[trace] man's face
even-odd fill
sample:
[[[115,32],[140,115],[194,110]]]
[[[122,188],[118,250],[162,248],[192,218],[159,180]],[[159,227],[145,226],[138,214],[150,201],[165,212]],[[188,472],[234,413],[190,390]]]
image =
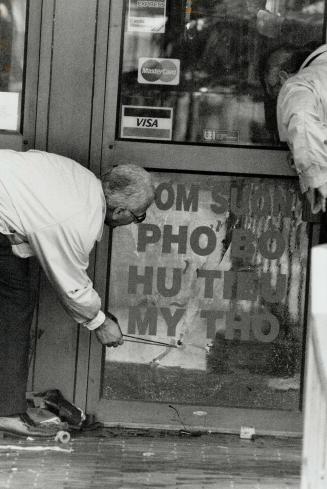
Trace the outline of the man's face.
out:
[[[279,75],[279,68],[275,67],[273,67],[266,73],[264,78],[265,82],[266,90],[270,98],[276,100],[277,98],[283,83],[282,82]]]
[[[280,91],[282,87],[289,77],[290,78],[293,74],[289,73],[277,65],[277,66],[270,67],[268,71],[264,74],[264,79],[266,90],[268,94],[271,99],[277,100]]]
[[[112,227],[116,227],[130,224],[134,222],[134,223],[138,224],[144,221],[146,217],[146,209],[144,208],[140,208],[132,210],[128,208],[117,208],[113,210],[108,210],[106,215],[105,222],[108,225]]]

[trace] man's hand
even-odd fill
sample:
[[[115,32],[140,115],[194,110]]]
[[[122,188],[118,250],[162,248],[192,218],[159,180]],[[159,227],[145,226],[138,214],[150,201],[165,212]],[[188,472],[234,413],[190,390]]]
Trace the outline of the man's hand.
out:
[[[311,188],[307,191],[306,195],[310,203],[311,211],[313,214],[317,214],[319,211],[326,212],[326,208],[327,188],[327,183],[326,183],[321,186],[317,188]]]
[[[114,316],[110,314],[110,317],[106,317],[105,322],[96,329],[95,328],[95,333],[97,338],[101,344],[110,347],[116,347],[123,344],[123,337],[118,321]]]
[[[326,207],[327,189],[327,183],[324,184],[317,188],[317,191],[319,195],[321,204],[321,210],[324,212],[326,212]]]

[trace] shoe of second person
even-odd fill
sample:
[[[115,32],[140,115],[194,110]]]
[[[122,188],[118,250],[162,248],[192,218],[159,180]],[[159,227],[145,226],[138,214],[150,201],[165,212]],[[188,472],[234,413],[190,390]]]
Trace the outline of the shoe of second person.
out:
[[[35,423],[26,413],[17,415],[5,417],[0,417],[0,432],[11,434],[18,436],[31,437],[36,437],[51,438],[55,437],[57,433],[62,427],[58,425],[54,424],[46,423],[45,424]]]

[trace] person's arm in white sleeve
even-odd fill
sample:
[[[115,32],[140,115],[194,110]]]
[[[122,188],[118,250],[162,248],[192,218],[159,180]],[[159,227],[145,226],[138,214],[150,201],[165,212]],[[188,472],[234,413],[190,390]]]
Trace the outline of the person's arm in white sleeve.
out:
[[[123,336],[117,318],[106,316],[101,310],[101,300],[86,272],[89,262],[89,254],[95,242],[91,237],[91,231],[83,226],[83,215],[76,215],[61,224],[52,225],[27,235],[28,241],[50,282],[56,291],[64,307],[75,321],[82,324],[91,330],[95,330],[97,339],[104,345],[117,347],[123,343]]]
[[[281,115],[280,120],[284,131],[287,135],[287,141],[293,154],[295,166],[300,179],[302,191],[318,188],[327,183],[327,127],[325,123],[320,120],[317,104],[317,98],[310,88],[299,84],[289,84],[282,93],[278,102]]]
[[[28,235],[28,241],[33,250],[50,282],[56,291],[62,303],[65,308],[76,322],[81,323],[92,330],[100,326],[105,320],[105,315],[101,310],[101,301],[98,293],[94,290],[92,282],[88,276],[86,271],[88,266],[89,258],[88,254],[83,251],[80,237],[72,233],[69,226],[57,224],[37,231]]]

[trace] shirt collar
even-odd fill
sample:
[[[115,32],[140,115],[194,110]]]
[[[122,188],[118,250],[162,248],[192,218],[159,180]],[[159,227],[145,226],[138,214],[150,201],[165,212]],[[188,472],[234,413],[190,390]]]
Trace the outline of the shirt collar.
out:
[[[325,52],[327,52],[327,44],[324,44],[320,46],[308,56],[302,64],[300,68],[300,71],[309,63],[311,59]],[[313,62],[314,64],[314,59]]]

